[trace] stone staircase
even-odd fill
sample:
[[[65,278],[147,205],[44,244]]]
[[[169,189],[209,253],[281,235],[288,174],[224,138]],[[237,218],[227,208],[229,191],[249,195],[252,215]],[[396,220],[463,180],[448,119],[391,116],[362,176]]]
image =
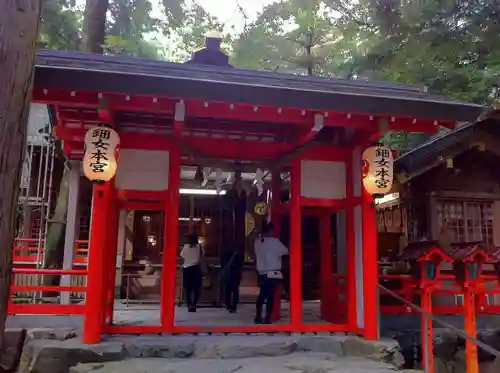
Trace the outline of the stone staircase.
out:
[[[318,335],[310,334],[295,335],[279,334],[262,334],[248,335],[240,334],[218,335],[146,336],[117,336],[107,337],[100,345],[86,345],[82,343],[75,329],[32,329],[24,331],[24,340],[18,368],[19,373],[186,373],[251,373],[255,372],[292,373],[373,373],[388,373],[396,371],[404,362],[397,342],[393,340],[370,342],[354,336],[322,334]],[[12,334],[19,331],[8,331]]]

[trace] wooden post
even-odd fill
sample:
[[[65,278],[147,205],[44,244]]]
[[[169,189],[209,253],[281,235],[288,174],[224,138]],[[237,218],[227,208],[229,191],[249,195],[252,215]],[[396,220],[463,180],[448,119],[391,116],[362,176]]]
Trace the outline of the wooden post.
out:
[[[331,216],[330,211],[327,210],[322,212],[319,218],[320,254],[320,291],[321,297],[320,310],[322,319],[332,322],[338,298],[338,294],[335,294],[333,297],[328,294],[334,288],[336,288],[336,283],[332,284],[332,272],[333,262],[331,224]]]
[[[0,81],[2,85],[0,92],[0,214],[0,244],[2,248],[0,252],[0,350],[3,346],[4,338],[5,322],[8,312],[12,274],[12,259],[13,253],[12,246],[16,233],[17,207],[20,185],[22,162],[25,150],[30,98],[38,32],[42,6],[42,1],[0,1],[0,50],[2,65],[0,71]]]
[[[353,157],[352,152],[346,161],[346,209],[345,213],[346,247],[346,256],[347,268],[346,272],[347,282],[347,323],[349,326],[350,330],[357,330],[357,310],[356,287],[356,266],[355,243],[354,205],[354,171],[358,173],[361,180],[361,165],[354,170],[353,165]]]
[[[105,300],[106,294],[106,287],[103,285],[106,283],[105,272],[107,240],[108,218],[109,201],[111,197],[111,184],[108,182],[104,184],[94,184],[93,194],[90,235],[87,289],[85,301],[84,323],[83,334],[83,342],[89,344],[99,343],[102,329],[102,323],[105,311],[106,304]]]
[[[422,314],[421,317],[422,357],[423,367],[425,373],[434,373],[434,365],[433,342],[433,326],[432,328],[433,321],[424,314]],[[421,291],[421,308],[429,314],[432,314],[432,292],[431,287],[425,286]]]
[[[165,231],[163,252],[162,265],[161,309],[161,322],[163,329],[167,332],[171,331],[175,324],[175,295],[177,263],[177,255],[179,247],[179,225],[178,220],[180,200],[179,187],[180,189],[180,150],[174,147],[170,152],[169,188],[165,208]]]
[[[105,269],[107,277],[107,305],[105,323],[112,324],[113,320],[114,305],[115,299],[116,268],[118,240],[118,229],[120,213],[118,202],[116,199],[116,190],[113,184],[113,190],[112,201],[110,201],[109,221],[108,225],[109,231],[108,235],[107,260]]]
[[[274,226],[274,229],[277,236],[279,238],[281,234],[281,215],[280,211],[281,205],[281,187],[280,172],[273,172],[272,177],[272,193],[271,220]],[[276,321],[280,320],[281,316],[281,292],[282,288],[280,284],[276,287],[275,296],[275,300],[274,304],[273,313],[271,316],[272,321]]]
[[[470,337],[477,338],[476,311],[476,295],[474,289],[467,285],[464,289],[464,311],[465,333]],[[466,338],[466,368],[467,373],[478,373],[479,371],[477,346],[476,343]]]
[[[75,241],[78,237],[78,205],[79,199],[80,173],[80,161],[70,161],[69,189],[65,233],[63,263],[63,269],[68,270],[72,269],[75,251]],[[70,304],[70,292],[61,292],[60,304]],[[70,286],[71,284],[71,275],[63,275],[61,278],[61,285]]]
[[[291,188],[290,203],[290,299],[291,324],[296,328],[300,328],[302,321],[302,219],[300,199],[301,195],[301,161],[299,157],[292,162],[290,190]]]
[[[366,191],[363,191],[362,215],[363,249],[363,273],[364,321],[364,335],[367,340],[377,340],[379,337],[378,290],[378,252],[377,241],[376,218],[376,212],[373,199]]]

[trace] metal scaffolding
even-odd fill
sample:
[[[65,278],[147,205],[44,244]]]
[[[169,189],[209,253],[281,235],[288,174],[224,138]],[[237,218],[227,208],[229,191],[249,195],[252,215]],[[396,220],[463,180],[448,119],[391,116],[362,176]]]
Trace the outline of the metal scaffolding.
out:
[[[52,208],[53,191],[52,186],[54,169],[55,149],[55,140],[52,134],[52,126],[51,119],[47,105],[37,104],[31,104],[28,123],[27,144],[23,164],[18,204],[17,237],[14,249],[14,263],[20,265],[32,265],[38,268],[43,267],[45,258],[44,251],[46,243],[49,218]],[[30,276],[22,275],[15,278],[16,283],[29,285],[39,284],[41,280],[40,276]]]

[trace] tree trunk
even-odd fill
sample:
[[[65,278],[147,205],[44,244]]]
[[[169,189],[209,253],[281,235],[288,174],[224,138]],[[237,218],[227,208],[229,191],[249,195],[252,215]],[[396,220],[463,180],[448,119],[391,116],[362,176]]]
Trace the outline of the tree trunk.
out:
[[[45,253],[46,255],[44,265],[45,268],[62,268],[62,264],[64,255],[65,235],[65,225],[60,222],[66,221],[67,215],[69,188],[69,180],[70,172],[69,168],[64,167],[63,175],[60,184],[56,200],[55,209],[51,219],[55,222],[49,223],[47,234]],[[106,15],[108,8],[109,0],[87,0],[86,3],[84,23],[84,30],[82,50],[86,52],[101,54],[105,37]],[[43,285],[56,285],[60,282],[61,276],[43,276]],[[50,296],[50,293],[44,293],[43,296]]]
[[[308,38],[309,43],[306,47],[307,59],[307,72],[309,76],[315,75],[314,74],[314,63],[312,54],[313,40],[313,35],[309,33]]]
[[[67,214],[69,198],[69,180],[71,173],[68,167],[64,166],[64,168],[62,177],[60,181],[54,212],[51,216],[51,220],[48,224],[45,252],[44,268],[54,269],[55,268],[62,268],[64,257],[65,233]],[[43,285],[53,285],[57,286],[60,282],[61,275],[48,275],[43,277]],[[51,296],[58,295],[57,293],[49,292],[44,292],[42,296]]]
[[[12,268],[13,241],[15,237],[16,223],[16,215],[23,158],[25,153],[27,125],[32,80],[36,47],[42,0],[26,0],[22,1],[2,0],[0,4],[0,59],[2,68],[0,70],[0,241],[0,348],[3,348],[5,323],[8,311]]]
[[[83,31],[83,41],[82,48],[85,52],[102,54],[105,37],[106,21],[106,16],[109,4],[109,0],[87,0],[86,3]]]

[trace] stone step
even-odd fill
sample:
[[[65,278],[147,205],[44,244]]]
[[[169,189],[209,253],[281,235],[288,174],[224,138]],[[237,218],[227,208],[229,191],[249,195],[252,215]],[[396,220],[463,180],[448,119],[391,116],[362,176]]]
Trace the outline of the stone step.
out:
[[[134,358],[117,362],[84,364],[80,364],[70,369],[70,373],[204,373],[262,373],[266,372],[279,373],[357,373],[394,373],[394,366],[386,363],[378,362],[359,357],[339,357],[333,354],[300,352],[282,356],[233,359],[196,359]]]
[[[19,368],[19,373],[65,373],[77,364],[117,362],[127,359],[131,361],[144,360],[144,364],[158,364],[161,359],[179,360],[176,364],[190,364],[189,361],[204,361],[208,364],[213,361],[259,358],[263,359],[273,357],[300,356],[305,353],[327,354],[331,359],[358,358],[368,361],[386,364],[394,369],[401,366],[404,362],[400,353],[398,343],[393,340],[386,340],[371,342],[355,336],[335,335],[316,336],[312,335],[286,336],[268,335],[248,336],[244,335],[178,336],[119,336],[109,337],[99,345],[85,345],[69,331],[45,332],[38,329],[34,332],[28,330]],[[151,363],[147,362],[154,357],[159,361]]]

